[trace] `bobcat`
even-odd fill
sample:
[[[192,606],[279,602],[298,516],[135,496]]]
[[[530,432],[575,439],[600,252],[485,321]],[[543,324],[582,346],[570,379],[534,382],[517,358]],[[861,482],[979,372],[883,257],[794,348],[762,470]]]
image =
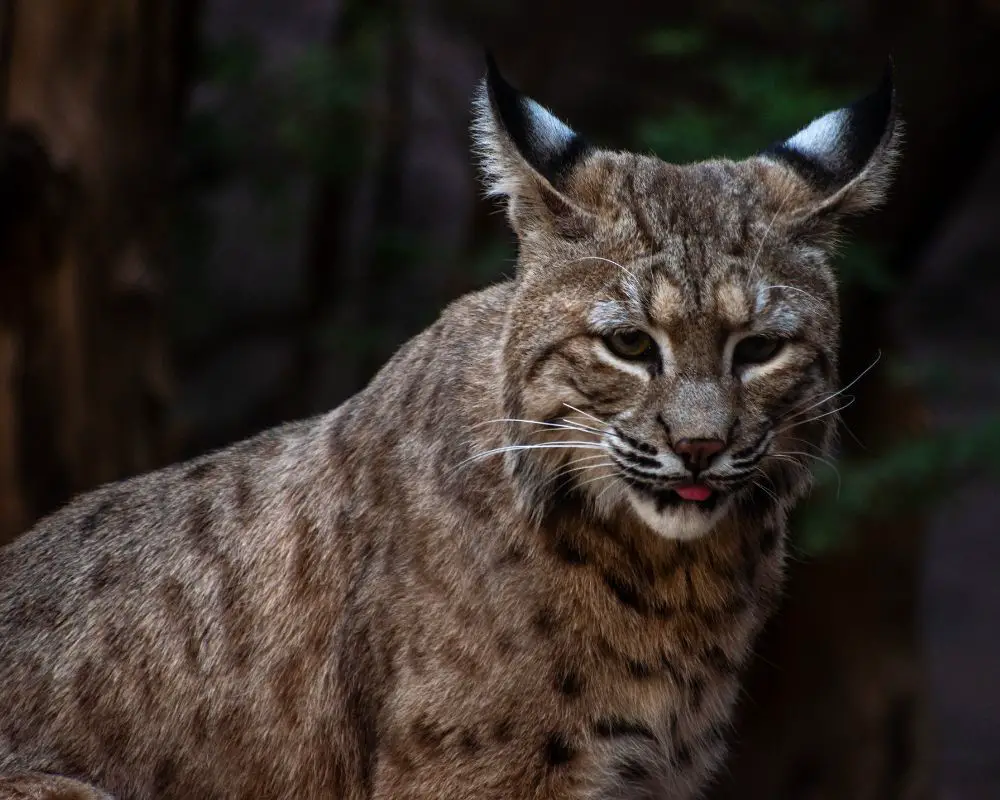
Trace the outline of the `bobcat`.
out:
[[[403,346],[367,388],[327,415],[281,427],[219,452],[89,493],[46,519],[0,554],[0,796],[43,798],[497,798],[695,798],[723,757],[740,671],[780,589],[787,512],[809,487],[808,456],[829,452],[835,432],[839,309],[828,253],[843,215],[875,206],[883,198],[899,140],[891,75],[866,99],[828,114],[754,158],[673,166],[655,158],[595,148],[539,104],[512,88],[490,60],[475,108],[474,133],[490,195],[502,196],[520,247],[516,278],[455,301],[431,327]]]

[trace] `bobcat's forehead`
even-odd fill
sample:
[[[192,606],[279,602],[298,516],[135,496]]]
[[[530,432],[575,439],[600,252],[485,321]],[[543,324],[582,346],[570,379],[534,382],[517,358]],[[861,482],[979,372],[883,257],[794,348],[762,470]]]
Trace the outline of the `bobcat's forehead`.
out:
[[[749,323],[755,311],[761,310],[753,300],[756,281],[744,274],[743,270],[722,267],[693,274],[685,263],[672,270],[663,265],[649,268],[644,303],[645,311],[651,323],[668,329],[689,324],[693,317],[710,314],[726,327],[737,328]]]

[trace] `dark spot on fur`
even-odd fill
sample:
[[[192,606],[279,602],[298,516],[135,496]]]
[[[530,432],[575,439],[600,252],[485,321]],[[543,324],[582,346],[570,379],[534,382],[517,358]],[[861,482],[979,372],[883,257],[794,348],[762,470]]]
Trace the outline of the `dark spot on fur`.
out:
[[[691,567],[692,566],[688,565],[683,568],[684,592],[684,605],[687,610],[696,610]]]
[[[273,685],[279,713],[295,726],[299,720],[299,705],[300,689],[304,687],[310,677],[304,669],[301,655],[289,655],[279,667],[274,678]]]
[[[497,562],[497,566],[502,567],[512,567],[523,563],[526,557],[525,551],[520,547],[516,545],[509,545],[500,556]]]
[[[662,413],[657,413],[656,420],[667,437],[668,441],[673,441],[673,436],[669,424]]]
[[[106,659],[110,661],[127,662],[134,649],[134,643],[130,631],[121,623],[113,623],[104,626],[101,632],[101,639],[105,652]]]
[[[678,743],[676,746],[674,755],[675,757],[675,763],[682,768],[690,767],[693,762],[693,758],[691,750],[686,744]]]
[[[548,639],[554,634],[557,625],[557,621],[553,612],[548,608],[543,606],[538,608],[533,615],[531,622],[532,626],[541,637]]]
[[[593,235],[593,229],[589,222],[589,218],[575,214],[571,214],[567,215],[564,213],[554,217],[555,227],[559,236],[568,241],[577,241]]]
[[[175,781],[177,770],[176,764],[172,758],[167,757],[160,760],[157,765],[154,773],[153,784],[153,795],[159,796],[169,791]]]
[[[349,721],[350,735],[357,744],[360,756],[360,787],[362,796],[370,796],[378,748],[378,721],[385,692],[388,691],[385,666],[380,661],[372,644],[371,630],[365,625],[355,623],[346,628],[337,648],[340,652],[338,667],[343,677],[344,685],[349,687],[345,701],[344,718]],[[352,593],[345,604],[344,615],[346,619],[356,619],[355,599]],[[367,576],[367,571],[363,566],[358,575],[358,581],[363,583]]]
[[[103,553],[89,572],[91,597],[98,597],[107,589],[119,583],[122,577],[121,570],[117,568],[113,558],[109,553]]]
[[[418,719],[413,722],[411,726],[411,733],[414,740],[419,746],[427,750],[436,750],[440,748],[444,738],[447,734],[448,730],[437,726],[424,715],[421,715]]]
[[[463,674],[469,676],[479,675],[482,671],[482,667],[463,645],[463,640],[457,636],[453,636],[444,642],[440,652],[445,660]]]
[[[206,496],[198,496],[188,509],[184,532],[197,553],[214,558],[220,556],[220,546],[213,529],[214,511],[211,499]]]
[[[704,699],[704,694],[706,686],[706,682],[703,676],[698,675],[691,678],[687,686],[689,700],[693,711],[697,712],[700,708]]]
[[[584,682],[581,676],[574,669],[567,667],[563,667],[556,671],[555,683],[557,691],[566,697],[573,698],[579,697],[583,690]]]
[[[640,614],[646,614],[649,606],[639,594],[637,589],[624,579],[610,572],[604,572],[602,576],[604,583],[615,596],[619,602]]]
[[[197,632],[197,612],[186,594],[184,586],[179,580],[172,578],[166,578],[159,586],[170,623],[175,627],[177,636],[182,642],[187,663],[191,667],[196,669],[199,663],[200,651],[200,642]]]
[[[245,592],[239,573],[228,563],[221,563],[219,570],[219,600],[229,647],[228,652],[234,666],[240,669],[246,666],[250,659],[252,648],[250,638],[254,627],[248,617]]]
[[[643,680],[648,679],[652,677],[653,671],[652,667],[648,664],[642,661],[634,659],[626,659],[626,665],[627,671],[632,678]]]
[[[248,471],[249,465],[244,464],[239,467],[235,476],[234,497],[236,512],[244,524],[250,524],[254,509],[253,496],[253,484]]]
[[[85,541],[93,537],[100,527],[102,522],[107,515],[114,507],[114,501],[111,499],[105,499],[99,503],[96,509],[85,516],[80,525],[80,533],[81,539]]]
[[[713,645],[706,650],[704,654],[704,658],[707,663],[718,671],[726,675],[731,675],[737,672],[738,667],[718,645]]]
[[[193,738],[193,742],[197,745],[202,745],[208,740],[210,732],[209,724],[210,716],[208,706],[203,704],[196,707],[192,724],[189,729]]]
[[[496,639],[496,648],[499,654],[503,656],[508,656],[515,651],[515,645],[513,637],[507,633],[500,633]]]
[[[217,464],[213,461],[207,460],[195,464],[188,468],[184,475],[185,480],[192,482],[199,482],[212,475],[217,471]]]
[[[73,680],[73,686],[75,698],[81,712],[86,716],[93,712],[98,706],[102,697],[99,678],[92,659],[86,659],[77,670]]]
[[[594,725],[594,732],[599,736],[605,738],[632,736],[656,740],[655,734],[646,726],[639,722],[628,720],[618,717],[600,718]]]
[[[491,727],[491,733],[493,738],[497,743],[504,744],[510,742],[513,736],[514,727],[512,721],[508,718],[504,717],[494,722]]]
[[[57,598],[51,593],[41,591],[40,596],[29,597],[20,602],[14,609],[8,621],[18,628],[29,628],[52,629],[59,621],[61,614]]]
[[[650,768],[643,762],[637,758],[633,757],[629,757],[623,761],[618,769],[618,773],[621,779],[627,783],[639,783],[649,779],[651,776]]]
[[[566,564],[572,566],[583,566],[588,562],[585,554],[574,540],[564,533],[559,533],[556,537],[554,545],[554,551],[557,557]]]
[[[382,744],[386,760],[394,766],[396,770],[405,773],[415,769],[416,763],[410,754],[412,750],[411,744],[404,732],[397,732],[386,737]],[[336,794],[330,795],[324,794],[324,796],[341,797],[346,793],[342,790]]]
[[[479,750],[479,742],[475,732],[469,729],[463,729],[460,735],[459,740],[460,748],[467,754],[472,754]]]
[[[300,598],[314,597],[325,589],[320,575],[321,547],[317,530],[309,520],[300,515],[296,519],[294,525],[294,549],[292,573],[293,588],[296,596]]]
[[[575,758],[576,752],[565,736],[557,732],[548,735],[543,746],[543,753],[546,764],[551,768],[555,768],[569,763]]]

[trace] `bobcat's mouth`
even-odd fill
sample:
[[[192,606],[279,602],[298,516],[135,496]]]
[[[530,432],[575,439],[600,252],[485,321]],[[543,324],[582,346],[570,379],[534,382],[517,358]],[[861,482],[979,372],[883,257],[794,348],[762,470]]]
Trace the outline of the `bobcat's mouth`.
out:
[[[667,488],[656,486],[633,480],[627,480],[629,486],[637,495],[653,503],[658,513],[662,513],[670,509],[685,507],[710,512],[716,509],[724,494],[704,484],[688,483],[680,484]]]
[[[691,483],[674,487],[673,491],[685,501],[698,502],[704,502],[711,498],[715,491],[704,484]]]

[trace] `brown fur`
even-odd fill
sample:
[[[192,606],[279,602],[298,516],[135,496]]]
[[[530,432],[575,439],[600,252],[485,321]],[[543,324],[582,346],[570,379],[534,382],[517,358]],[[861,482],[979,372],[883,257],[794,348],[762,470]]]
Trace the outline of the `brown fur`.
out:
[[[838,321],[835,281],[822,251],[839,209],[871,203],[892,149],[891,129],[864,171],[835,193],[821,191],[780,160],[765,158],[677,167],[633,154],[589,151],[557,186],[530,167],[493,112],[485,108],[478,123],[489,176],[501,182],[522,247],[517,278],[460,300],[395,356],[365,390],[329,414],[268,432],[218,453],[90,493],[53,515],[0,554],[0,772],[29,774],[0,781],[0,797],[91,797],[44,774],[84,779],[120,798],[686,798],[693,798],[721,759],[742,665],[780,587],[787,511],[809,483],[805,453],[826,453],[832,438],[833,407]],[[629,463],[641,471],[683,437],[725,437],[729,455],[703,477],[725,496],[714,512],[665,509],[662,531],[639,514],[626,478]],[[670,362],[645,374],[614,363],[601,341],[606,314],[631,314],[669,346]],[[719,368],[729,334],[755,326],[788,329],[787,352],[752,379]],[[732,454],[754,450],[770,431],[775,438],[750,459],[760,472],[736,469]]]

